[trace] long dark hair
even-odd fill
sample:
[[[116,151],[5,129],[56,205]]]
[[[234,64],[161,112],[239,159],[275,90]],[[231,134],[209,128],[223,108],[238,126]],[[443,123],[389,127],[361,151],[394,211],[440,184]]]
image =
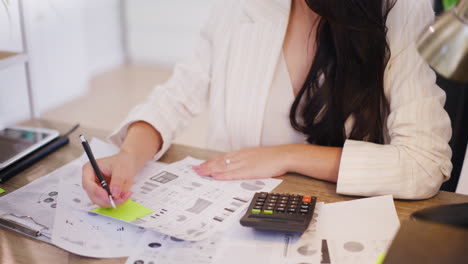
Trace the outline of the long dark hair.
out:
[[[384,73],[390,54],[386,36],[387,31],[386,22],[388,13],[395,3],[385,0],[305,0],[308,6],[320,16],[317,28],[316,41],[317,45],[315,57],[307,77],[291,108],[290,119],[293,128],[305,134],[309,143],[327,146],[343,146],[346,137],[345,122],[351,116],[354,120],[354,125],[349,135],[349,139],[363,140],[382,144],[384,140],[384,123],[389,111],[389,105],[384,93]]]

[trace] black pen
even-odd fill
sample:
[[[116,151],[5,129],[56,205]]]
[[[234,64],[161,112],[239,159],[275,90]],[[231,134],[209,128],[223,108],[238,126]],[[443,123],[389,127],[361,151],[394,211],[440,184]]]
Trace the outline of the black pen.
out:
[[[86,139],[83,135],[81,135],[79,136],[82,142],[82,144],[90,162],[94,170],[94,171],[98,178],[102,187],[107,191],[110,203],[115,210],[116,206],[113,200],[109,187],[100,170],[95,159],[91,149]]]

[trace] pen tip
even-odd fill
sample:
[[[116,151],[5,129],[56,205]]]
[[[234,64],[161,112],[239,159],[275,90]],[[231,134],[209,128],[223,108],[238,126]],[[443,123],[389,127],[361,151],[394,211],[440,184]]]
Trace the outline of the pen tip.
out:
[[[80,134],[79,137],[80,138],[82,142],[86,142],[86,140],[84,136]]]
[[[114,209],[116,209],[117,208],[115,202],[114,203],[113,199],[111,195],[109,195],[109,199],[111,204]]]

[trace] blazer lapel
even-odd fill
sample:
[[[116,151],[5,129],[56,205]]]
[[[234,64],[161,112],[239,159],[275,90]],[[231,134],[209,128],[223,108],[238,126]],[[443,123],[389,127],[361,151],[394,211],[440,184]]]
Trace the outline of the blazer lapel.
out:
[[[228,131],[235,134],[230,135],[232,149],[237,149],[259,145],[261,139],[264,111],[274,73],[282,47],[288,23],[291,0],[247,0],[237,25],[234,29],[227,58],[229,62],[226,71],[226,107],[225,118]]]

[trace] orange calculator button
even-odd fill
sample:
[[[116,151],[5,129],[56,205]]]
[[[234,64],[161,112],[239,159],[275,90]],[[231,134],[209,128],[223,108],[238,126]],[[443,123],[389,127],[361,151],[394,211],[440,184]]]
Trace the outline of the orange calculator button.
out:
[[[303,197],[302,202],[305,203],[310,203],[312,198],[310,195],[306,195],[304,196]]]

